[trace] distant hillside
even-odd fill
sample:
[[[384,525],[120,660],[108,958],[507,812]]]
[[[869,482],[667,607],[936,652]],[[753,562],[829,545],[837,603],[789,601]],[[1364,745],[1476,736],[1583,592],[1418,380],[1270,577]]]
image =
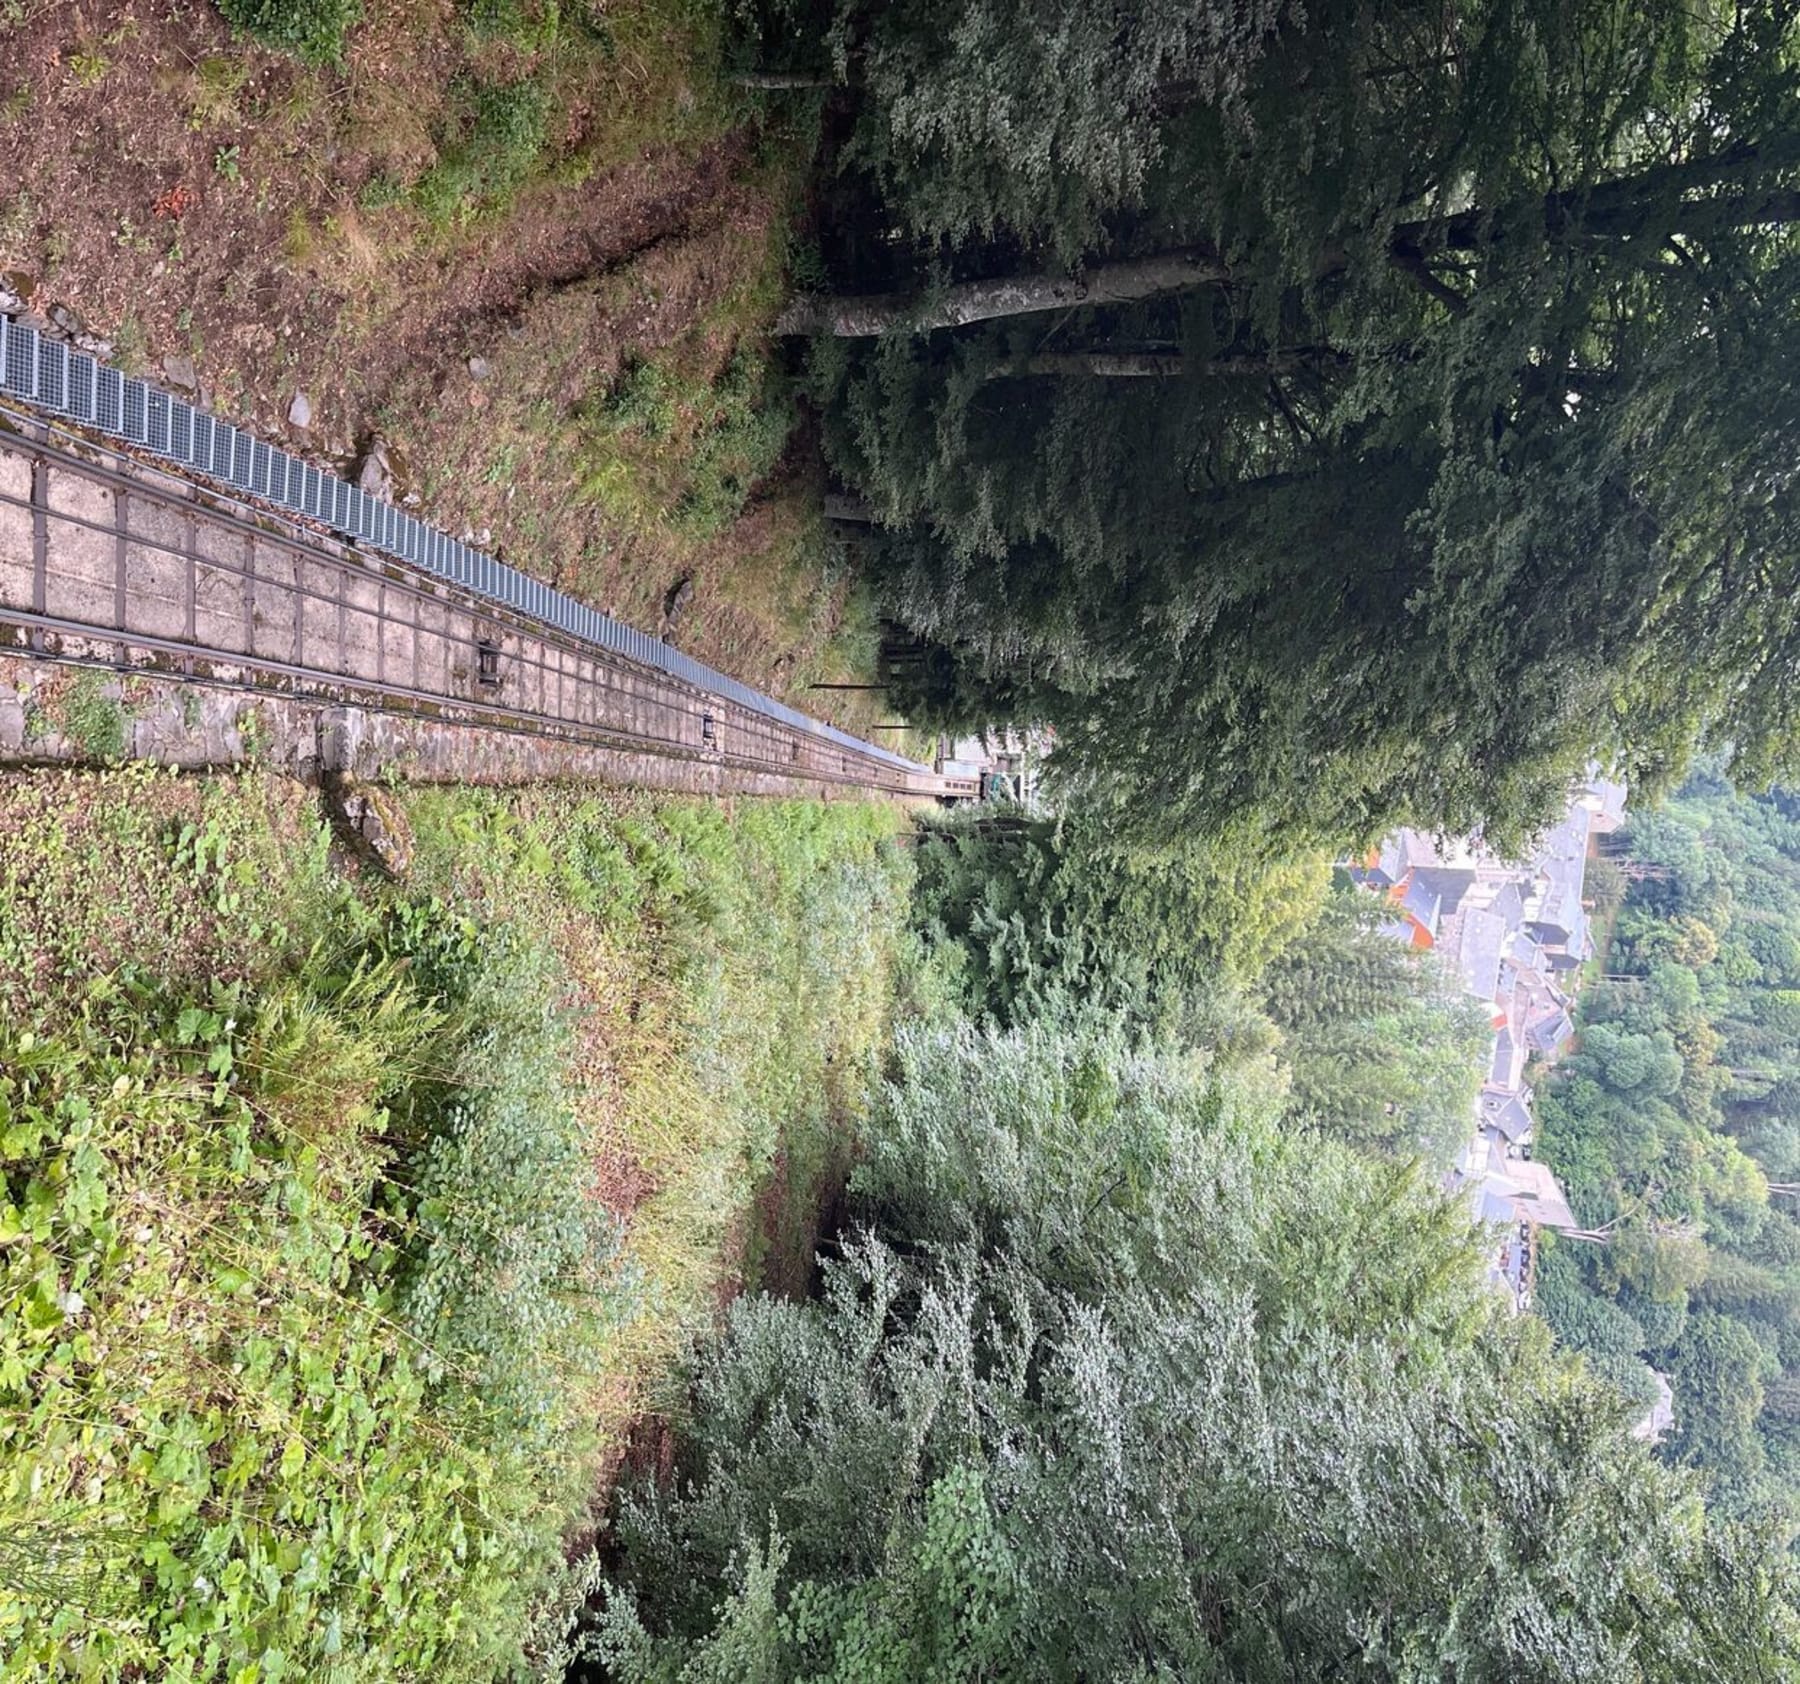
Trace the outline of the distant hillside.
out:
[[[1787,1190],[1800,1176],[1800,800],[1785,793],[1746,799],[1713,774],[1695,777],[1664,810],[1634,816],[1613,845],[1627,884],[1602,977],[1584,996],[1579,1038],[1541,1098],[1542,1153],[1564,1179],[1578,1219],[1609,1236],[1603,1245],[1562,1241],[1544,1263],[1537,1305],[1558,1333],[1648,1399],[1646,1364],[1670,1377],[1676,1422],[1663,1447],[1669,1457],[1711,1471],[1728,1507],[1771,1501],[1800,1522],[1800,1231]]]

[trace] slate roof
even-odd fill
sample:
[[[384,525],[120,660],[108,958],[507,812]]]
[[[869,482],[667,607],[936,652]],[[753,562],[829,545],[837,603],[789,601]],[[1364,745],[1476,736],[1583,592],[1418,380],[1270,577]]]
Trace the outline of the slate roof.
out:
[[[1420,881],[1421,874],[1415,871],[1409,878],[1398,904],[1435,938],[1438,926],[1442,897],[1428,884]]]
[[[1582,906],[1584,861],[1552,860],[1541,869],[1536,887],[1524,905],[1525,921],[1532,932],[1552,944],[1574,937],[1585,925],[1585,914]]]
[[[1562,821],[1545,835],[1534,852],[1533,860],[1541,866],[1557,861],[1581,862],[1585,860],[1591,827],[1591,813],[1582,805],[1573,805]]]
[[[1592,828],[1603,833],[1616,829],[1623,821],[1627,786],[1622,782],[1595,776],[1590,779],[1584,788],[1582,799],[1593,815]]]
[[[1484,1093],[1481,1102],[1481,1115],[1483,1126],[1495,1129],[1509,1142],[1516,1143],[1532,1131],[1534,1124],[1532,1113],[1520,1094],[1492,1094]]]
[[[1539,943],[1526,927],[1511,931],[1506,946],[1506,957],[1519,973],[1539,972],[1543,967],[1545,956]]]
[[[1562,1189],[1548,1165],[1532,1160],[1510,1160],[1507,1177],[1516,1185],[1515,1207],[1521,1215],[1542,1225],[1565,1231],[1573,1231],[1578,1227]]]
[[[1520,1061],[1517,1045],[1509,1027],[1501,1029],[1496,1037],[1488,1078],[1489,1083],[1497,1087],[1509,1089],[1516,1083]]]
[[[1391,885],[1398,885],[1416,865],[1432,863],[1436,856],[1429,839],[1414,830],[1403,827],[1383,841],[1375,870]]]
[[[1476,1198],[1476,1214],[1478,1220],[1487,1223],[1511,1223],[1521,1220],[1516,1211],[1513,1200],[1506,1192],[1494,1191],[1484,1184]]]
[[[1475,881],[1475,872],[1470,868],[1438,866],[1421,866],[1414,869],[1413,876],[1415,882],[1429,889],[1438,896],[1441,916],[1450,917],[1459,909],[1464,896]]]
[[[1502,950],[1507,932],[1503,921],[1488,911],[1467,907],[1461,917],[1461,936],[1457,958],[1457,968],[1469,992],[1479,999],[1493,1001],[1498,990]]]
[[[1527,1041],[1534,1050],[1545,1053],[1558,1051],[1573,1035],[1574,1027],[1568,1012],[1559,1007],[1551,1011],[1537,1013],[1528,1023],[1526,1031]]]
[[[1524,912],[1523,901],[1518,884],[1511,882],[1503,884],[1485,908],[1494,916],[1500,919],[1508,933],[1519,928],[1523,920]]]

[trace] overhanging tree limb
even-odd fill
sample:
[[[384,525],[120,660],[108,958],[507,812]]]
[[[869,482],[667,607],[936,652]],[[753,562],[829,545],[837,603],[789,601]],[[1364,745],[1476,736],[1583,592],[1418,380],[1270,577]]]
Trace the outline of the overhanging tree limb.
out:
[[[1454,315],[1461,316],[1467,313],[1468,300],[1434,272],[1416,249],[1405,245],[1396,245],[1391,251],[1391,259],[1396,267],[1431,297],[1443,305]]]
[[[1194,361],[1180,353],[1087,351],[1035,354],[997,365],[987,373],[989,379],[1074,376],[1107,379],[1167,379],[1189,374],[1222,378],[1263,378],[1277,374],[1302,372],[1328,365],[1347,364],[1348,356],[1325,347],[1281,349],[1265,353],[1236,354]]]

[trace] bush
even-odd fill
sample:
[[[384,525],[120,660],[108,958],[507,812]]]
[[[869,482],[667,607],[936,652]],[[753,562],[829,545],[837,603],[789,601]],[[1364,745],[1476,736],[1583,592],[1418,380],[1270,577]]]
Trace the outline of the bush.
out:
[[[1739,1580],[1766,1541],[1701,1523],[1688,1481],[1657,1466],[1624,1435],[1617,1398],[1552,1355],[1543,1333],[1484,1290],[1462,1218],[1400,1173],[1281,1129],[1275,1095],[1077,1028],[1069,1032],[911,1031],[874,1130],[888,1148],[858,1181],[866,1232],[841,1238],[816,1303],[744,1298],[693,1369],[691,1430],[671,1479],[634,1485],[617,1515],[618,1575],[596,1641],[615,1679],[997,1680],[1511,1677],[1668,1680],[1792,1664],[1791,1575],[1772,1551],[1749,1590]]]
[[[457,131],[442,144],[438,161],[414,185],[415,204],[428,219],[442,228],[460,223],[510,197],[530,178],[547,140],[550,110],[548,93],[536,81],[526,80],[463,86],[457,103],[461,113]]]
[[[1356,1145],[1420,1156],[1436,1166],[1447,1166],[1467,1143],[1476,1095],[1491,1056],[1494,1037],[1488,1011],[1471,1000],[1438,959],[1403,946],[1378,930],[1380,913],[1359,890],[1335,894],[1320,919],[1273,962],[1262,981],[1269,1014],[1282,1031],[1298,1106],[1322,1127]]]
[[[710,381],[680,370],[673,359],[631,361],[590,412],[584,481],[585,494],[604,505],[614,517],[637,527],[664,523],[697,540],[714,536],[742,511],[754,490],[777,466],[796,418],[790,395],[765,360],[739,348]]]
[[[335,63],[343,59],[347,32],[362,16],[362,0],[218,0],[219,8],[227,22],[270,48],[291,54],[309,64]]]

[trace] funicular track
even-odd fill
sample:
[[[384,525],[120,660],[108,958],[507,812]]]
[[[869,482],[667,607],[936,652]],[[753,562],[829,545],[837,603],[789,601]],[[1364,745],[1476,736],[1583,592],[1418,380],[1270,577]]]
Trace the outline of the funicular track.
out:
[[[323,521],[290,515],[71,430],[24,403],[0,400],[0,650],[366,707],[706,764],[716,786],[767,787],[767,778],[923,800],[972,796],[973,786],[836,731],[608,622],[608,639],[642,649],[645,660],[331,530]]]

